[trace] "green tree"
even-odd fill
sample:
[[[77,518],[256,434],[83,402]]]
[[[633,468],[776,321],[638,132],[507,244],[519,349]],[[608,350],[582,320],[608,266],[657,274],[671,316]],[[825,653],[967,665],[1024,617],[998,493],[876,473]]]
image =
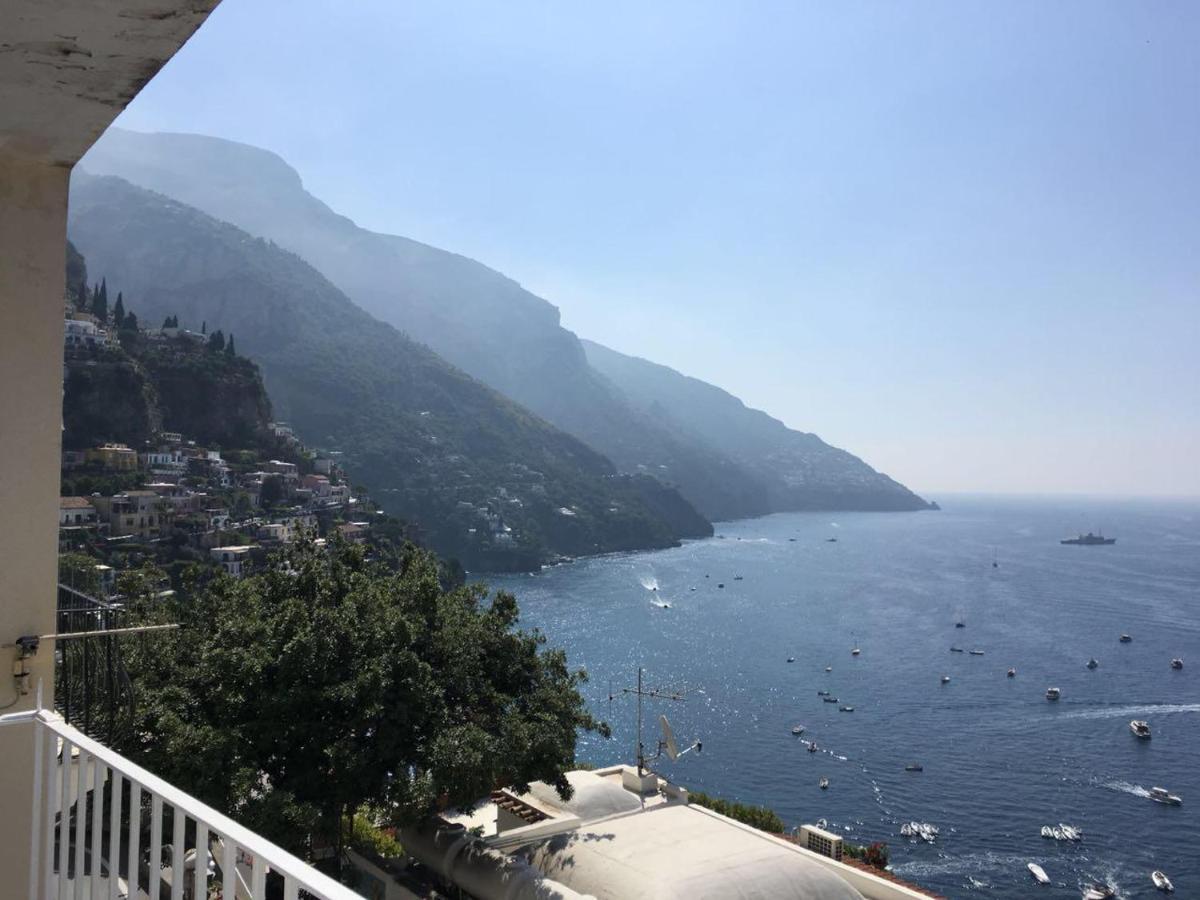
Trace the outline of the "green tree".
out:
[[[100,579],[99,574],[95,567],[97,563],[96,559],[88,555],[80,553],[66,553],[59,556],[58,577],[60,582],[86,594],[98,595],[100,587]]]
[[[113,317],[114,324],[118,330],[124,327],[124,322],[126,313],[123,302],[123,294],[119,292],[114,308]]]
[[[270,508],[280,503],[284,498],[286,493],[282,477],[278,475],[270,475],[263,478],[260,494],[260,504],[265,508]]]
[[[135,312],[130,311],[125,316],[122,325],[122,330],[129,332],[137,332],[139,325]]]
[[[209,335],[208,345],[209,349],[215,352],[220,352],[224,350],[225,346],[225,341],[223,333],[220,329]]]
[[[457,806],[473,802],[499,785],[524,786],[533,779],[549,781],[569,795],[564,772],[572,767],[578,728],[608,732],[586,712],[578,689],[585,674],[568,670],[563,652],[546,649],[541,634],[519,631],[516,599],[502,592],[489,600],[483,587],[442,591],[435,557],[411,546],[392,568],[368,560],[364,549],[335,538],[325,553],[306,540],[296,543],[259,574],[236,580],[221,575],[206,586],[190,585],[189,600],[134,604],[142,621],[178,621],[181,630],[134,646],[127,665],[136,678],[139,719],[124,752],[176,784],[298,853],[313,834],[344,847],[355,813],[365,806],[383,810],[394,825],[417,821],[446,803]]]
[[[228,356],[232,357],[236,356],[236,352],[234,344],[234,337],[231,332],[225,347],[225,352]]]
[[[108,308],[106,282],[102,282],[100,286],[94,290],[92,301],[92,314],[102,323],[106,322],[108,317]]]

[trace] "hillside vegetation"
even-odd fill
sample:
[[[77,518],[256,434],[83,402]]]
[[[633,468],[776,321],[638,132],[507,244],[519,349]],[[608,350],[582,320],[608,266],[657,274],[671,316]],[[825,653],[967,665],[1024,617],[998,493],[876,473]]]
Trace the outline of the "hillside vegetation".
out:
[[[430,547],[473,568],[530,568],[558,556],[672,546],[681,538],[711,534],[711,524],[683,499],[651,478],[619,475],[609,459],[466,375],[391,326],[373,319],[298,256],[187,206],[115,178],[92,178],[78,172],[73,182],[69,231],[91,268],[131,298],[144,322],[178,314],[181,326],[194,328],[209,320],[236,334],[239,351],[259,363],[278,418],[289,420],[307,444],[344,451],[347,470],[368,487],[385,511],[423,526]]]

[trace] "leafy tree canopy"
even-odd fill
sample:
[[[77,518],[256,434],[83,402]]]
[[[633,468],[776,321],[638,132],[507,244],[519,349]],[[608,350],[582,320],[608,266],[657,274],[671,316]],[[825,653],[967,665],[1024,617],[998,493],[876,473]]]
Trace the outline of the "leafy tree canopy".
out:
[[[481,585],[442,591],[436,557],[410,546],[390,569],[367,559],[364,549],[335,538],[325,553],[306,540],[290,548],[257,575],[193,585],[186,602],[142,606],[142,618],[179,621],[181,631],[139,643],[127,663],[136,678],[140,720],[125,751],[156,772],[298,853],[309,835],[320,835],[342,847],[355,811],[369,803],[397,824],[413,822],[441,806],[469,804],[501,784],[522,786],[538,778],[569,792],[563,773],[573,765],[577,729],[608,731],[587,713],[578,689],[586,675],[568,670],[564,653],[546,648],[541,634],[519,631],[517,601],[503,592],[490,600]]]

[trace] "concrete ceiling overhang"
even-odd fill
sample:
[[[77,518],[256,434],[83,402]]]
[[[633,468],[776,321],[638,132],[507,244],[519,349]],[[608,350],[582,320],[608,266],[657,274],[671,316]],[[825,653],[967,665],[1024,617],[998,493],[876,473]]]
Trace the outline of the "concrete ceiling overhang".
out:
[[[72,166],[134,97],[206,19],[219,0],[0,0],[0,154],[63,166]]]

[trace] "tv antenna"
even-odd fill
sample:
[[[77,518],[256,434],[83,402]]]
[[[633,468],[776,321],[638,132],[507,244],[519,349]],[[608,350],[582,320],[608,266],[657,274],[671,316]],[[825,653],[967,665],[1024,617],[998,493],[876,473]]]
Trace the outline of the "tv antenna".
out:
[[[620,693],[636,695],[637,699],[637,731],[636,756],[638,775],[645,775],[647,759],[642,737],[643,721],[643,698],[660,699],[682,703],[686,698],[679,692],[645,688],[643,684],[643,667],[638,667],[636,688],[623,688]],[[657,749],[652,759],[658,759],[665,750],[669,759],[673,761],[682,755],[694,749],[699,753],[702,749],[702,742],[698,741],[680,752],[669,722],[665,715],[660,715],[660,721],[663,737],[657,743]],[[610,687],[609,699],[610,703],[614,696]]]

